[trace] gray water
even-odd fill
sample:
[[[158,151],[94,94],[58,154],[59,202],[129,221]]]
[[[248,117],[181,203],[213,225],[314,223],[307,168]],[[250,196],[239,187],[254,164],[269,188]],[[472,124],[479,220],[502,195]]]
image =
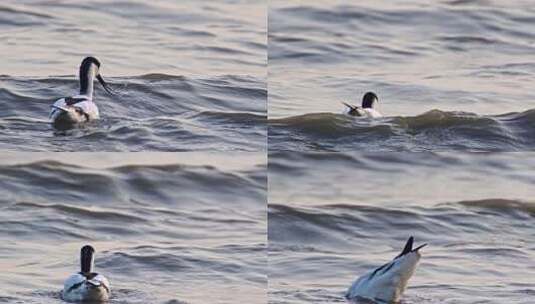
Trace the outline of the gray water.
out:
[[[535,95],[532,88],[535,75],[535,10],[532,1],[366,1],[309,1],[303,2],[271,1],[269,13],[269,124],[270,150],[329,151],[435,151],[454,150],[477,151],[522,151],[535,149],[533,111],[535,103]],[[358,105],[366,91],[374,91],[379,97],[379,109],[387,118],[375,121],[359,120],[341,115],[344,110],[343,101]]]
[[[533,221],[535,216],[533,154],[383,153],[338,154],[310,153],[271,153],[269,168],[269,303],[346,303],[344,296],[346,290],[357,276],[382,265],[400,253],[409,235],[413,235],[417,244],[429,243],[422,251],[422,258],[401,303],[531,303],[535,292],[535,254]]]
[[[344,293],[355,278],[397,256],[409,236],[414,236],[417,244],[428,243],[418,268],[401,303],[502,304],[529,304],[535,295],[534,164],[535,134],[535,93],[531,92],[535,71],[535,8],[532,1],[464,0],[343,1],[167,0],[90,1],[8,0],[0,3],[0,164],[0,303],[64,303],[59,297],[64,279],[78,270],[80,246],[91,243],[96,249],[96,270],[109,277],[112,287],[111,303],[249,303],[346,303]],[[78,64],[90,54],[102,61],[101,74],[117,94],[109,95],[96,82],[95,97],[102,119],[68,131],[55,131],[48,120],[50,105],[57,99],[78,93]],[[384,118],[371,120],[345,116],[342,101],[357,104],[366,91],[376,91]]]
[[[46,153],[4,154],[0,158],[0,269],[0,303],[64,303],[60,298],[63,282],[69,275],[79,271],[79,249],[87,243],[96,248],[96,270],[109,278],[112,288],[112,303],[266,303],[266,178],[265,155],[243,155],[238,162],[232,155],[214,155],[206,153],[163,154],[159,153],[127,154],[88,153],[84,154]]]
[[[95,1],[77,2],[31,0],[27,1],[3,1],[0,5],[0,61],[2,68],[0,75],[0,144],[1,150],[50,151],[262,151],[266,149],[267,92],[266,83],[266,40],[267,22],[265,4],[257,1]],[[113,96],[106,94],[97,83],[95,101],[99,106],[102,119],[97,123],[65,133],[54,132],[48,121],[50,106],[55,100],[78,93],[78,68],[83,58],[89,55],[95,56],[102,62],[101,73],[118,94]]]

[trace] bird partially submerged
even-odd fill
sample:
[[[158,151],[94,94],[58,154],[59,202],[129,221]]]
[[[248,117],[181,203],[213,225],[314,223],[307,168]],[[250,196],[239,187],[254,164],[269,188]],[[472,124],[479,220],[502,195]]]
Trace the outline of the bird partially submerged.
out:
[[[94,80],[96,78],[108,93],[113,94],[113,91],[109,87],[102,77],[99,70],[101,65],[99,61],[94,57],[85,57],[81,63],[79,71],[80,89],[79,94],[67,97],[61,98],[54,103],[50,112],[49,117],[54,128],[61,130],[70,129],[81,123],[99,119],[99,111],[97,105],[93,102]]]
[[[373,118],[383,117],[382,115],[376,108],[378,102],[378,98],[376,94],[372,92],[367,92],[363,97],[362,102],[362,106],[354,106],[344,102],[341,102],[349,108],[347,114],[354,116]]]
[[[65,281],[62,296],[63,300],[70,302],[103,302],[108,301],[111,293],[110,283],[103,275],[93,272],[94,260],[94,247],[87,245],[81,248],[81,271],[72,275]]]
[[[365,299],[375,301],[382,303],[393,303],[399,301],[407,286],[409,280],[413,274],[421,257],[419,250],[428,244],[424,244],[413,249],[414,238],[411,236],[408,240],[402,252],[390,262],[376,269],[365,274],[356,280],[347,291],[346,295],[346,299],[353,300]]]

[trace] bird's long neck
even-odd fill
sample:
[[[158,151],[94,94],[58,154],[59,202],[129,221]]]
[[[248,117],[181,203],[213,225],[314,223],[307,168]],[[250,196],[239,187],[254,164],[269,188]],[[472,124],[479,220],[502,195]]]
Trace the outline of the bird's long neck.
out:
[[[81,273],[91,273],[93,270],[94,259],[93,258],[93,253],[91,252],[82,251],[81,256]]]
[[[97,73],[97,69],[95,65],[91,63],[90,64],[82,66],[81,65],[79,74],[80,82],[80,95],[85,95],[89,97],[90,99],[91,97],[92,99],[94,86],[93,87],[94,78],[96,77]]]

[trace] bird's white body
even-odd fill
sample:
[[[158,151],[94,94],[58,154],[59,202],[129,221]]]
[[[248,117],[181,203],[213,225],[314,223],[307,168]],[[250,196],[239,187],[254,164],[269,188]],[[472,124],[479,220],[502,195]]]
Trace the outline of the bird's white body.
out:
[[[411,237],[402,253],[388,263],[357,278],[347,291],[346,296],[347,300],[354,300],[365,299],[383,303],[391,303],[398,302],[406,288],[409,280],[412,276],[422,255],[417,251],[426,244],[412,250],[413,238]]]
[[[360,108],[360,107],[356,109],[352,111],[353,110],[349,110],[344,113],[349,114],[353,116],[356,116],[368,118],[380,118],[384,116],[380,113],[380,112],[373,108]],[[355,114],[355,112],[358,112],[358,114]]]
[[[105,302],[109,300],[111,292],[110,283],[103,275],[93,272],[94,264],[94,256],[95,250],[90,244],[82,247],[80,254],[80,261],[81,271],[68,277],[64,284],[62,295],[63,300],[70,302]]]
[[[92,120],[95,120],[99,118],[99,110],[97,106],[93,101],[91,97],[83,95],[76,95],[69,98],[76,99],[86,99],[71,105],[67,104],[66,98],[62,98],[57,100],[53,105],[50,112],[49,117],[52,122],[55,122],[61,115],[65,115],[65,113],[68,113],[69,119],[74,123],[80,123]]]
[[[82,62],[79,69],[80,89],[80,94],[58,99],[52,106],[49,116],[51,122],[54,127],[59,130],[66,130],[76,126],[82,123],[99,119],[99,109],[93,100],[94,80],[98,80],[106,91],[111,94],[113,93],[105,82],[100,74],[100,63],[95,57],[86,57]]]
[[[91,274],[87,277],[79,273],[70,276],[65,282],[62,294],[63,300],[70,302],[104,302],[109,300],[111,290],[109,281],[103,276],[99,274]]]
[[[363,96],[362,105],[360,106],[355,106],[348,103],[342,102],[347,108],[346,114],[353,116],[368,118],[379,118],[384,116],[376,109],[378,102],[378,98],[376,94],[372,92],[368,92]]]

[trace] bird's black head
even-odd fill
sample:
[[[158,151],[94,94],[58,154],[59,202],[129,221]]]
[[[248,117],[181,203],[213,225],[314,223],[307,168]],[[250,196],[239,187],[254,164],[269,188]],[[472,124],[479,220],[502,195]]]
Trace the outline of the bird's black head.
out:
[[[99,70],[101,65],[99,61],[94,57],[90,56],[85,58],[84,58],[80,66],[79,74],[80,82],[80,94],[83,95],[88,95],[86,94],[92,95],[93,89],[93,77],[95,77],[101,84],[105,90],[109,93],[113,95],[114,94],[102,77]],[[96,67],[96,71],[91,69],[94,63]]]
[[[368,92],[363,96],[362,103],[362,108],[373,108],[378,101],[378,98],[376,94],[372,92]]]
[[[100,68],[100,64],[99,60],[94,57],[90,56],[85,58],[84,58],[80,66],[81,70],[83,66],[84,67],[88,67],[92,64],[94,64],[99,68]]]
[[[87,94],[92,94],[93,88],[93,78],[99,75],[100,62],[94,57],[85,57],[82,62],[79,69],[80,89],[80,94],[84,95]],[[96,67],[96,70],[91,68],[93,68],[93,63]]]
[[[81,272],[84,273],[91,273],[92,271],[94,260],[94,254],[95,250],[92,246],[88,245],[86,245],[81,248]]]

